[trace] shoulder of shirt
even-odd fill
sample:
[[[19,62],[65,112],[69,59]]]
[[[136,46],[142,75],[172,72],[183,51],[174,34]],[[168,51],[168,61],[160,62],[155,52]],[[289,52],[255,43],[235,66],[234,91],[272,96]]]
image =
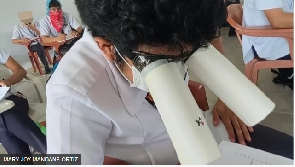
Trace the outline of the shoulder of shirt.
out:
[[[67,87],[79,93],[84,96],[87,96],[88,92],[93,88],[93,85],[97,85],[98,82],[108,82],[111,84],[107,73],[107,69],[109,66],[107,62],[96,44],[92,38],[86,38],[82,37],[63,57],[54,73],[48,83],[51,86],[58,85],[62,86]]]
[[[11,54],[1,48],[0,49],[0,63],[3,64],[4,64],[10,55]]]
[[[66,22],[69,22],[71,17],[73,16],[71,14],[67,12],[63,12],[63,16],[65,17]]]
[[[39,20],[35,20],[33,23],[35,24],[33,25],[39,25],[40,23],[40,21]]]
[[[42,24],[47,23],[48,23],[49,19],[49,17],[47,15],[45,16],[38,21],[39,24],[44,23]]]
[[[71,16],[71,14],[67,12],[63,12],[63,14],[66,18],[67,17]]]
[[[18,24],[14,26],[14,30],[18,30],[22,28],[22,27],[19,22]]]

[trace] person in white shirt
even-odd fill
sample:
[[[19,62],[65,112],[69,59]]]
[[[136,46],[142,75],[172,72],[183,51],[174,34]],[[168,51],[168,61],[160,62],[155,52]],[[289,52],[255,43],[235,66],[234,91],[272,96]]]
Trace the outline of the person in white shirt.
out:
[[[172,57],[190,54],[196,49],[208,46],[209,41],[219,42],[222,40],[216,40],[219,22],[225,20],[226,14],[224,0],[209,1],[204,2],[195,0],[179,1],[175,0],[163,1],[75,0],[76,5],[83,22],[87,27],[82,37],[69,51],[60,62],[58,67],[53,74],[46,87],[47,105],[46,113],[47,127],[47,154],[82,154],[82,164],[88,165],[115,164],[131,164],[138,165],[142,164],[173,165],[179,164],[178,158],[156,106],[149,94],[145,82],[135,66],[136,58],[141,54],[152,55],[156,58],[166,56]],[[270,152],[290,157],[293,156],[293,137],[260,125],[253,128],[247,126],[218,99],[212,111],[214,119],[208,125],[213,127],[212,122],[219,127],[223,127],[224,140],[229,140],[257,148],[262,148]],[[187,70],[183,59],[180,63],[180,71],[186,83],[188,79]],[[271,141],[265,141],[266,135]],[[272,144],[275,140],[277,145]],[[268,133],[273,136],[269,138]]]
[[[293,28],[294,20],[293,14],[294,4],[294,0],[269,0],[265,1],[261,0],[245,0],[243,8],[243,25],[246,27],[261,26],[265,26],[270,25],[274,28]],[[245,64],[249,62],[256,56],[268,60],[291,60],[289,46],[287,40],[283,38],[275,37],[257,37],[243,36],[242,44],[243,56]],[[279,69],[279,75],[273,79],[273,83],[293,84],[293,68],[288,68],[286,69]]]
[[[9,53],[0,48],[0,64],[4,65],[14,73],[8,78],[3,78],[0,82],[0,87],[11,87],[10,91],[6,94],[3,100],[9,100],[15,103],[13,107],[5,111],[0,114],[0,141],[3,146],[9,155],[31,155],[30,151],[29,146],[31,146],[39,152],[45,155],[46,151],[46,138],[34,121],[29,117],[28,113],[29,109],[29,105],[27,100],[25,96],[21,93],[14,90],[12,86],[16,84],[22,80],[27,74],[24,68],[23,68],[11,57]],[[17,162],[22,165],[29,164],[34,164],[31,162]],[[0,78],[1,76],[1,72],[0,70]]]
[[[20,23],[15,26],[13,32],[12,39],[12,43],[15,44],[25,44],[30,43],[30,48],[33,52],[37,52],[38,55],[45,68],[46,75],[51,73],[51,69],[46,58],[46,55],[44,47],[39,43],[39,40],[34,40],[39,37],[40,37],[40,33],[39,28],[40,25],[38,21],[35,21],[26,25],[24,23]]]
[[[81,26],[74,17],[70,14],[62,10],[62,5],[59,0],[47,0],[46,3],[46,8],[47,12],[45,17],[40,21],[40,35],[43,43],[48,44],[55,42],[63,41],[67,39],[69,38],[67,37],[78,37],[82,34],[83,30]],[[53,65],[54,65],[58,62],[57,57],[58,53],[54,52]]]
[[[82,33],[83,29],[81,26],[74,17],[70,14],[66,12],[62,11],[62,6],[59,0],[47,0],[46,3],[46,7],[47,13],[45,17],[40,21],[40,34],[43,42],[46,43],[51,43],[59,41],[62,41],[66,39],[67,35],[74,36],[78,36]]]

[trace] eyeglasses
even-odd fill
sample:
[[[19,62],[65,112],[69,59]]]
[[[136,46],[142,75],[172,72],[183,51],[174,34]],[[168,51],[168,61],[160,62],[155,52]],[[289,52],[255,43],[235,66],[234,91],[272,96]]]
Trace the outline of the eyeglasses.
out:
[[[166,59],[168,63],[169,62],[177,62],[181,61],[185,63],[189,58],[197,49],[198,48],[195,48],[189,51],[184,52],[181,54],[177,56],[167,55],[160,55],[152,54],[144,52],[136,51],[132,51],[133,56],[132,61],[135,67],[140,71],[144,70],[142,69],[144,68],[151,63],[157,61],[157,60]]]

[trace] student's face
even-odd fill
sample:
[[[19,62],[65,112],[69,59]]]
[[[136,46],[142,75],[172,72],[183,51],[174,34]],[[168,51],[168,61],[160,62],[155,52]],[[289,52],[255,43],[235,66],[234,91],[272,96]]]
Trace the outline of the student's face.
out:
[[[25,27],[29,27],[33,25],[33,23],[23,23],[22,21],[22,25]]]
[[[167,46],[159,46],[159,47],[144,45],[140,45],[136,51],[138,51],[152,54],[156,55],[160,55],[179,56],[181,53],[181,51],[176,49],[174,50],[170,48]],[[111,44],[106,40],[102,38],[95,38],[96,43],[97,41],[98,46],[104,54],[106,58],[110,61],[116,62],[116,53],[114,45]],[[123,73],[129,80],[133,82],[133,77],[131,68],[125,63],[124,64],[122,68],[120,69]],[[190,51],[193,49],[191,48],[193,47],[184,45],[183,48],[183,52]],[[125,59],[130,66],[132,66],[134,65],[132,61],[127,57],[125,55]]]
[[[50,12],[54,12],[61,11],[61,7],[51,7],[50,10]]]

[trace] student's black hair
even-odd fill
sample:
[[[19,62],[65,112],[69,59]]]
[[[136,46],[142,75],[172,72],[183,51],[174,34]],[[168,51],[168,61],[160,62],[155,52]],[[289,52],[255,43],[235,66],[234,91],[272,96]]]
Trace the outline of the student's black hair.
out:
[[[88,28],[94,37],[102,37],[108,40],[117,47],[119,51],[128,57],[131,50],[136,50],[139,44],[146,44],[154,46],[160,46],[165,45],[174,48],[179,48],[180,43],[188,44],[195,48],[206,47],[208,46],[209,42],[218,37],[219,37],[218,28],[226,19],[226,8],[223,0],[74,0],[82,21]],[[117,61],[122,61],[120,57],[117,56]]]
[[[49,8],[54,7],[61,7],[61,4],[56,0],[51,0],[51,2],[49,4]]]

